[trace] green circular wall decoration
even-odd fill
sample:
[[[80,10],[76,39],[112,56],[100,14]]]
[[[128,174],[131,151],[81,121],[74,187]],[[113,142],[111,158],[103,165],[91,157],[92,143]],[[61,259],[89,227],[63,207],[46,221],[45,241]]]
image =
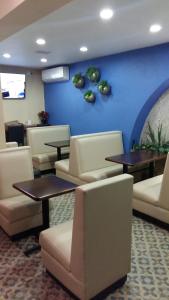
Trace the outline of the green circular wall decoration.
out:
[[[103,80],[99,82],[98,85],[98,90],[99,90],[101,94],[105,95],[109,95],[111,91],[111,87],[106,80]]]
[[[89,67],[86,72],[86,75],[88,79],[92,82],[98,83],[97,82],[99,81],[100,77],[100,72],[98,68],[94,67]]]
[[[84,94],[84,99],[88,102],[92,103],[95,102],[96,97],[93,91],[89,90]]]
[[[105,80],[103,80],[99,81],[101,76],[100,71],[99,69],[93,66],[90,67],[89,66],[84,76],[80,72],[74,75],[72,78],[73,85],[77,88],[80,89],[84,87],[86,82],[86,79],[89,79],[91,83],[95,83],[100,94],[105,95],[110,95],[111,93],[111,87],[109,83]],[[96,99],[96,95],[94,91],[90,90],[87,90],[84,94],[83,96],[86,102],[94,103]]]
[[[85,80],[84,76],[80,73],[75,74],[72,78],[72,81],[75,87],[81,89],[79,88],[83,88],[85,84]]]

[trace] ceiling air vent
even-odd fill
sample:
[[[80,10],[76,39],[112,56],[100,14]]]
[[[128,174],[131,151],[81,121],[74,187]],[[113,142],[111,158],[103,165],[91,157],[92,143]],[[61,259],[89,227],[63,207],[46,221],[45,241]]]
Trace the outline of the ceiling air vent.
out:
[[[38,50],[34,52],[37,54],[46,55],[47,55],[51,53],[51,51],[39,50]]]

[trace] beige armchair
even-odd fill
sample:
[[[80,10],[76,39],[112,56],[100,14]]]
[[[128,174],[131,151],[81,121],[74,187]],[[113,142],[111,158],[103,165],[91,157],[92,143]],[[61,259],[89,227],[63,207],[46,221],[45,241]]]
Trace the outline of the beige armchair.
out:
[[[41,252],[43,261],[48,271],[51,273],[78,297],[83,300],[87,300],[91,298],[113,284],[123,284],[130,269],[131,245],[131,227],[132,209],[131,205],[132,197],[132,185],[133,179],[131,175],[124,174],[118,176],[91,183],[77,187],[75,193],[75,202],[74,217],[73,221],[67,222],[41,232],[40,236]]]
[[[144,180],[133,185],[133,207],[135,210],[168,224],[169,224],[169,155],[168,153],[167,157],[164,170],[164,174],[162,175],[156,176],[152,178]]]
[[[41,203],[38,203],[26,196],[22,194],[18,191],[12,187],[13,183],[33,179],[33,170],[31,156],[30,151],[30,147],[17,147],[15,148],[8,148],[0,150],[0,225],[9,236],[13,236],[17,234],[28,230],[35,227],[42,225]]]

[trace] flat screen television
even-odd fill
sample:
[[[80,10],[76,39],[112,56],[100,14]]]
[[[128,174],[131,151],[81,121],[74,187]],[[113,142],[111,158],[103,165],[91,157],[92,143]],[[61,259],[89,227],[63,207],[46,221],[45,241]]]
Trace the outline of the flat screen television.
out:
[[[1,82],[2,98],[5,99],[24,99],[25,97],[25,74],[4,73],[0,73]]]

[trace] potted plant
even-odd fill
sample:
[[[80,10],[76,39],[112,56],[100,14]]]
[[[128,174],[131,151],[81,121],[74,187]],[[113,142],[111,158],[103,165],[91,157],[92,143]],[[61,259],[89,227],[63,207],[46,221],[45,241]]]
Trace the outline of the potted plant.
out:
[[[74,75],[72,79],[72,81],[75,87],[78,88],[83,88],[85,84],[85,80],[84,75],[83,77],[81,73],[78,73]]]
[[[162,124],[159,124],[157,128],[157,132],[154,131],[151,126],[149,122],[148,123],[148,127],[146,140],[143,142],[142,140],[140,144],[134,144],[133,149],[136,150],[141,150],[154,151],[162,153],[168,153],[169,151],[169,141],[166,140],[165,134],[163,131],[163,129]]]
[[[93,82],[98,82],[100,78],[100,72],[98,68],[94,67],[89,67],[86,72],[86,75],[89,80]]]
[[[88,90],[84,95],[84,99],[88,102],[95,102],[95,97],[96,99],[94,92],[90,90]]]
[[[111,88],[107,81],[105,80],[103,80],[99,82],[98,87],[99,90],[101,94],[106,95],[108,95],[110,93],[111,89]]]
[[[48,119],[49,115],[48,112],[42,111],[41,110],[38,114],[41,124],[48,124]]]

